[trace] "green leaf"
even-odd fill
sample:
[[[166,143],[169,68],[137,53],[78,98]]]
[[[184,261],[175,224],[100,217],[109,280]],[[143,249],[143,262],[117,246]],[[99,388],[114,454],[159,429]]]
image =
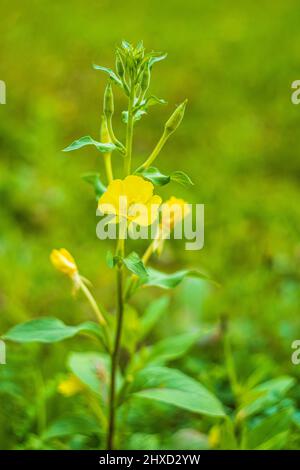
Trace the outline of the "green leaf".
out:
[[[141,172],[141,173],[138,172],[136,173],[142,175],[145,179],[151,182],[155,185],[161,186],[165,185],[170,182],[170,176],[165,175],[160,172],[156,167],[149,167]]]
[[[134,113],[133,120],[134,122],[139,121],[142,117],[144,115],[148,113],[145,110],[141,109],[139,110],[138,110]],[[128,111],[123,111],[122,114],[122,120],[126,125],[128,122]]]
[[[43,434],[42,437],[43,440],[47,440],[55,438],[60,438],[76,434],[88,435],[95,434],[99,434],[99,423],[94,419],[90,417],[84,416],[67,416],[59,419],[53,422]]]
[[[283,376],[268,381],[260,384],[253,388],[245,398],[244,402],[241,406],[238,412],[238,416],[243,419],[252,415],[260,412],[268,407],[273,405],[282,399],[287,392],[295,383],[295,379],[291,377],[287,376]]]
[[[168,361],[174,360],[185,355],[190,348],[199,340],[200,336],[200,331],[195,331],[193,332],[187,333],[180,335],[167,338],[157,342],[154,346],[150,347],[150,354],[148,360],[148,362],[159,364],[162,364]]]
[[[72,143],[62,151],[67,152],[79,149],[85,146],[92,145],[94,145],[100,152],[107,153],[114,151],[116,148],[115,144],[111,143],[102,143],[95,140],[91,137],[89,136],[85,136],[73,142]]]
[[[142,261],[139,256],[136,252],[131,252],[127,257],[123,259],[123,262],[127,268],[128,269],[139,277],[145,278],[148,274],[146,269]]]
[[[160,170],[155,167],[150,167],[140,172],[136,170],[136,174],[140,174],[146,179],[156,185],[162,186],[167,184],[171,181],[176,182],[184,186],[193,185],[193,183],[187,174],[181,171],[175,171],[169,176],[161,173]]]
[[[170,177],[171,181],[174,181],[184,186],[189,186],[194,185],[194,184],[191,179],[187,174],[182,171],[175,171],[171,173]]]
[[[77,334],[82,332],[91,333],[99,337],[102,337],[102,330],[95,322],[85,322],[75,326],[67,326],[60,320],[54,317],[44,317],[42,318],[34,319],[15,326],[8,331],[3,337],[4,339],[22,343],[32,342],[49,343],[57,342],[74,336]]]
[[[151,331],[160,318],[166,311],[168,307],[170,302],[169,297],[164,296],[164,297],[159,298],[150,303],[141,319],[141,339],[144,339]]]
[[[164,99],[156,97],[155,95],[152,95],[147,98],[142,106],[148,108],[150,106],[152,106],[158,104],[164,105],[167,104],[167,100],[166,102]]]
[[[264,450],[279,449],[278,445],[282,438],[277,439],[276,436],[283,433],[288,431],[290,427],[292,419],[293,410],[292,408],[288,408],[275,413],[274,415],[263,417],[258,424],[251,428],[252,429],[247,430],[246,437],[247,448],[250,449]]]
[[[169,274],[161,272],[152,268],[147,268],[148,274],[147,280],[143,281],[144,285],[160,287],[166,289],[174,288],[175,287],[182,282],[185,277],[195,277],[200,278],[206,280],[210,280],[206,275],[196,270],[182,270]]]
[[[154,63],[164,60],[167,56],[167,53],[151,53],[152,56],[149,61],[149,66],[152,67]]]
[[[97,202],[101,196],[105,193],[107,188],[106,187],[102,182],[100,178],[100,174],[98,173],[86,173],[80,176],[85,181],[93,186],[95,192],[96,198]]]
[[[104,397],[106,396],[107,388],[107,383],[109,383],[109,358],[106,354],[102,354],[94,352],[86,352],[82,353],[71,353],[68,359],[68,365],[71,371],[87,386],[95,393]]]
[[[117,85],[122,87],[122,82],[115,73],[112,69],[94,64],[93,63],[93,67],[95,70],[99,70],[104,72],[108,74],[111,80]]]
[[[178,370],[165,367],[156,367],[147,367],[137,374],[133,383],[131,391],[137,397],[159,401],[193,412],[201,414],[219,417],[225,416],[222,405],[216,397],[202,385],[195,380],[187,376]]]

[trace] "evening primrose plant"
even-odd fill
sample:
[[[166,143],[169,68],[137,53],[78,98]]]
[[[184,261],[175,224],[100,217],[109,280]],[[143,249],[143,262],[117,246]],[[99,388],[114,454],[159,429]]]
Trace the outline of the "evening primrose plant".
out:
[[[116,311],[110,312],[94,298],[91,284],[80,271],[75,260],[66,248],[54,249],[50,256],[52,263],[57,270],[70,278],[74,295],[82,292],[94,313],[94,321],[86,321],[78,325],[65,325],[59,318],[47,317],[38,318],[14,327],[5,335],[5,339],[18,342],[33,342],[50,343],[60,341],[81,333],[94,337],[99,343],[99,352],[71,353],[68,363],[73,378],[61,383],[58,389],[66,396],[80,392],[80,382],[98,403],[100,446],[108,449],[121,448],[126,444],[122,441],[126,406],[133,406],[136,398],[161,402],[192,412],[217,418],[225,417],[222,405],[214,395],[196,380],[167,365],[169,361],[184,355],[199,339],[199,331],[188,331],[178,337],[168,338],[154,345],[146,346],[147,337],[168,305],[166,297],[155,299],[145,311],[136,315],[131,300],[137,290],[153,286],[164,289],[174,288],[187,276],[203,276],[197,270],[184,269],[170,274],[151,268],[149,264],[153,255],[160,255],[166,242],[178,224],[182,224],[190,212],[190,208],[181,197],[173,196],[165,202],[158,193],[159,187],[172,182],[177,185],[193,185],[191,180],[182,170],[175,170],[169,175],[163,174],[154,164],[166,143],[179,126],[184,116],[187,100],[177,106],[165,124],[157,144],[144,161],[137,161],[133,156],[133,140],[135,124],[156,104],[165,105],[165,101],[149,93],[152,72],[156,63],[165,59],[166,54],[145,51],[142,41],[135,47],[124,40],[116,50],[115,70],[94,64],[95,69],[104,72],[108,78],[103,100],[103,115],[101,121],[100,140],[85,136],[76,140],[63,151],[70,152],[91,145],[102,154],[105,180],[97,173],[84,174],[84,179],[93,185],[97,201],[97,212],[106,218],[104,226],[108,232],[117,229],[115,253],[107,252],[108,268],[115,270],[116,286]],[[126,129],[124,142],[115,135],[113,124],[115,113],[113,88],[125,94],[128,104],[121,116]],[[128,250],[128,233],[152,226],[152,236],[144,253]],[[122,178],[115,178],[116,169],[122,172]]]

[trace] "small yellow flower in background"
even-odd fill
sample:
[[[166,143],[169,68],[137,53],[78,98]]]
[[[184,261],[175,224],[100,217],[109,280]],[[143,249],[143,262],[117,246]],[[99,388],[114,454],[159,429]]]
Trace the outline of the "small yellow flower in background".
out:
[[[153,251],[156,252],[160,256],[163,250],[165,239],[168,238],[171,232],[177,224],[183,220],[190,212],[190,209],[186,202],[182,199],[173,196],[162,204],[160,209],[161,213],[161,223],[158,229],[157,234],[153,242]]]
[[[78,269],[76,265],[75,261],[71,254],[66,250],[66,249],[63,248],[59,249],[53,249],[50,255],[50,259],[55,268],[60,271],[72,278],[74,277],[74,274],[78,273]]]
[[[142,177],[134,175],[129,175],[124,180],[118,179],[113,180],[108,186],[107,191],[100,197],[98,205],[99,210],[104,214],[111,214],[116,216],[112,222],[118,223],[121,217],[125,219],[130,223],[133,222],[139,225],[144,226],[151,225],[156,219],[158,215],[158,209],[162,201],[161,197],[153,194],[154,187],[152,183],[145,180]]]
[[[161,208],[162,220],[162,227],[168,229],[172,230],[178,222],[182,221],[190,212],[190,210],[186,202],[182,199],[173,196],[163,204]]]
[[[71,374],[70,374],[67,379],[64,380],[60,382],[57,388],[57,389],[60,393],[66,397],[70,397],[84,390],[84,386],[77,377]]]

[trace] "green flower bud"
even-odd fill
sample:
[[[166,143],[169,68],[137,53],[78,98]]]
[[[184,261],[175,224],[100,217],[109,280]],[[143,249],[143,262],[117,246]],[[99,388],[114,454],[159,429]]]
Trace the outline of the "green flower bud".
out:
[[[117,52],[116,59],[116,69],[117,73],[121,79],[122,77],[123,79],[125,72],[125,71],[123,63],[121,58],[119,54]]]
[[[110,117],[113,115],[114,111],[114,101],[113,96],[112,87],[110,83],[108,83],[105,90],[104,95],[104,99],[103,110],[106,117]]]
[[[150,83],[151,74],[148,66],[147,65],[142,75],[141,84],[141,89],[143,93],[145,93],[149,87]]]
[[[165,125],[165,131],[168,135],[172,133],[177,129],[181,122],[183,118],[187,101],[186,99],[184,102],[179,105],[168,120]]]

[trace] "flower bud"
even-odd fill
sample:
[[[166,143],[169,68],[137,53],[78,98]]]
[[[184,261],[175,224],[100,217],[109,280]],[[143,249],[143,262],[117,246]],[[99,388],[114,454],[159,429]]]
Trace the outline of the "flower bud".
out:
[[[74,259],[70,253],[69,253],[66,249],[62,248],[58,250],[56,249],[52,250],[50,257],[52,263],[56,269],[62,272],[72,278],[78,273],[78,270]]]
[[[177,129],[181,122],[183,118],[187,101],[186,99],[185,101],[178,106],[173,113],[166,123],[165,126],[165,131],[168,135],[172,133]]]
[[[151,76],[150,71],[148,66],[147,65],[142,75],[141,84],[141,89],[143,93],[145,93],[149,87],[150,83],[150,80]]]
[[[108,83],[105,90],[104,95],[104,103],[103,108],[104,114],[106,117],[110,117],[113,115],[114,111],[114,101],[113,96],[112,87],[110,83]]]
[[[123,79],[125,72],[125,71],[123,63],[121,58],[119,54],[117,52],[116,59],[116,69],[117,73],[121,79],[122,77]]]

